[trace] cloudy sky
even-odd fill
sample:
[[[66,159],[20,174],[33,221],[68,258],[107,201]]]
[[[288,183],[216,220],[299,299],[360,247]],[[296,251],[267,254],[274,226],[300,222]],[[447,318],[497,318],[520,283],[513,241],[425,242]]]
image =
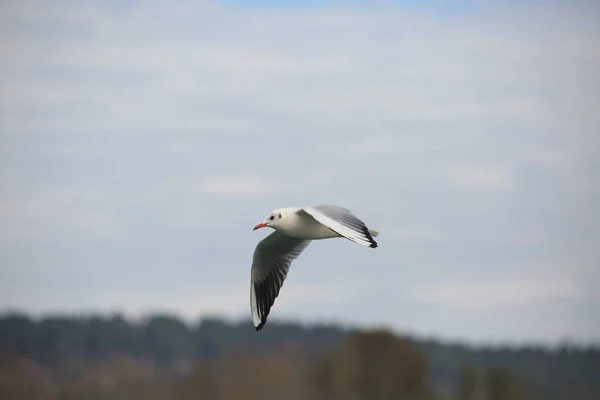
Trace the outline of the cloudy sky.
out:
[[[121,311],[134,316],[150,311],[172,311],[192,320],[208,313],[249,319],[249,275],[253,246],[269,232],[251,230],[272,208],[330,202],[350,208],[380,234],[376,251],[342,240],[313,243],[294,264],[269,319],[390,325],[399,331],[480,342],[555,342],[562,339],[600,341],[600,217],[600,76],[600,8],[591,1],[381,1],[377,2],[257,1],[52,1],[8,0],[0,6],[0,310],[53,311]]]

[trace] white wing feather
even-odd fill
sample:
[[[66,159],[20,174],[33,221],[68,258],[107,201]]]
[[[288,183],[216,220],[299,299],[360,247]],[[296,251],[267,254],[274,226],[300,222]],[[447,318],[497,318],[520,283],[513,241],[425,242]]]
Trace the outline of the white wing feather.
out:
[[[342,236],[356,243],[374,248],[378,247],[377,243],[372,236],[377,236],[377,232],[369,230],[364,223],[349,210],[345,208],[338,206],[326,204],[307,206],[302,209],[316,220]]]

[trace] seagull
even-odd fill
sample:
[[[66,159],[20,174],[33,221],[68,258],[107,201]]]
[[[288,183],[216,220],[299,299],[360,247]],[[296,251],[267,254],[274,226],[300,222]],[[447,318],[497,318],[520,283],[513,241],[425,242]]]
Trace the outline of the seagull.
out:
[[[256,225],[253,230],[268,227],[274,229],[272,233],[259,242],[254,252],[251,270],[250,300],[252,320],[256,331],[261,330],[266,323],[270,310],[279,294],[292,262],[305,250],[312,240],[317,240],[333,238],[344,238],[361,245],[376,249],[379,245],[373,238],[378,236],[378,232],[367,228],[364,222],[358,218],[348,209],[339,206],[328,204],[318,204],[305,207],[291,207],[275,209],[266,216],[263,222]]]

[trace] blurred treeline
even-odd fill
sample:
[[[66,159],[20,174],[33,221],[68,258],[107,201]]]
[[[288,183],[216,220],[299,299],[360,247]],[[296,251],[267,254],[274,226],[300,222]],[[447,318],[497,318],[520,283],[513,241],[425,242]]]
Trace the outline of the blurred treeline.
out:
[[[362,330],[344,329],[334,326],[303,326],[270,321],[262,332],[255,332],[250,323],[227,323],[218,319],[205,319],[192,327],[174,316],[156,315],[134,323],[120,316],[49,316],[36,320],[23,315],[12,314],[0,317],[0,400],[49,399],[183,399],[247,400],[260,399],[369,400],[420,399],[493,400],[600,399],[600,349],[573,345],[552,349],[540,347],[515,348],[501,347],[478,348],[397,335],[385,329]]]

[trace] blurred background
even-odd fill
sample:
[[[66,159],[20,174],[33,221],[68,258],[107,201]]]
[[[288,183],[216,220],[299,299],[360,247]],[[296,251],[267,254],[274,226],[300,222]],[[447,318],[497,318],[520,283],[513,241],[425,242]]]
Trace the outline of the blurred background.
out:
[[[600,220],[597,216],[600,199],[600,4],[592,1],[507,1],[465,0],[311,1],[307,0],[137,1],[9,0],[0,2],[0,398],[5,399],[574,399],[600,399]],[[342,240],[314,242],[293,265],[263,331],[255,332],[250,322],[249,285],[252,251],[268,232],[251,230],[273,208],[331,202],[349,208],[380,234],[376,251]]]

